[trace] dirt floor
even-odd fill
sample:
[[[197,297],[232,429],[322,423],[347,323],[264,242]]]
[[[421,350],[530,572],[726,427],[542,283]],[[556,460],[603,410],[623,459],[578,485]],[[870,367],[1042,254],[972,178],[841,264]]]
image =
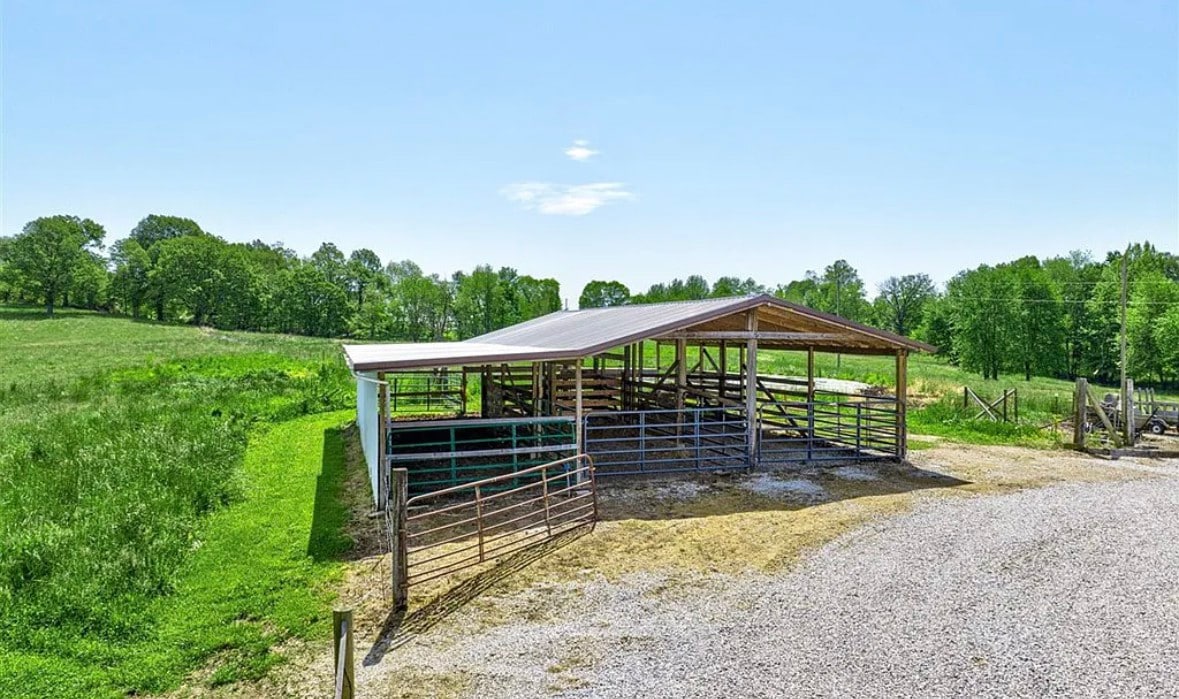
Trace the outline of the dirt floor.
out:
[[[495,696],[495,686],[482,683],[487,670],[437,662],[409,662],[426,650],[445,658],[447,648],[475,643],[504,627],[563,619],[570,608],[581,608],[607,584],[614,594],[631,589],[635,595],[688,595],[719,580],[785,576],[814,551],[844,535],[931,502],[952,502],[1062,484],[1128,481],[1160,477],[1175,467],[1146,459],[1105,460],[1068,452],[935,443],[932,447],[911,453],[910,464],[853,464],[757,473],[625,482],[603,481],[599,488],[601,520],[592,532],[574,535],[494,567],[412,589],[408,614],[390,615],[389,561],[380,551],[379,520],[356,519],[353,524],[363,555],[352,563],[340,592],[340,606],[354,608],[359,642],[356,649],[359,696],[418,697]],[[216,694],[243,696],[331,696],[332,654],[327,639],[320,645],[284,649],[290,660],[262,682],[217,690]],[[543,693],[595,696],[577,670],[601,651],[555,643],[539,675],[546,679]],[[748,613],[736,608],[720,614]]]

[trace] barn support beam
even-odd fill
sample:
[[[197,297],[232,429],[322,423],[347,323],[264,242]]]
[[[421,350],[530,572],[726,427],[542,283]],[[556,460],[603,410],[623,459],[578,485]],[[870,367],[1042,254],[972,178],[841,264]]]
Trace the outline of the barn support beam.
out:
[[[756,310],[751,310],[747,313],[746,324],[746,329],[749,334],[746,344],[745,352],[746,356],[745,382],[746,414],[748,435],[747,439],[748,443],[750,466],[756,465],[757,457],[758,435],[760,428],[757,412],[757,353],[758,341],[756,336],[757,328],[757,315]]]
[[[907,455],[907,429],[906,425],[907,399],[907,352],[899,349],[896,354],[896,410],[895,414],[896,426],[896,451],[898,459],[904,460]]]

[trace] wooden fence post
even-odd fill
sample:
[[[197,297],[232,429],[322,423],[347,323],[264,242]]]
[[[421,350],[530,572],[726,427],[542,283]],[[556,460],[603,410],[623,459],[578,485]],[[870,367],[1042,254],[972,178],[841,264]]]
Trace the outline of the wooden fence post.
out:
[[[408,469],[392,469],[391,489],[389,505],[391,511],[389,518],[391,548],[393,600],[395,610],[405,610],[408,605],[408,566],[406,522],[408,491]]]
[[[1087,417],[1086,401],[1087,397],[1087,381],[1083,378],[1077,378],[1076,384],[1074,404],[1075,408],[1074,419],[1074,434],[1073,443],[1076,448],[1083,448],[1085,444],[1085,424]]]
[[[335,673],[333,677],[335,689],[335,698],[340,699],[354,699],[354,646],[353,611],[349,609],[333,610],[334,669]]]

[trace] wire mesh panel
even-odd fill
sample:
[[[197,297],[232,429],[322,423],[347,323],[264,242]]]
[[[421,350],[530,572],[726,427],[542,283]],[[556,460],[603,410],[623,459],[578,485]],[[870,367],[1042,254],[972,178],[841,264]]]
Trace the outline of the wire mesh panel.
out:
[[[566,417],[538,418],[458,419],[454,420],[390,421],[386,436],[387,468],[406,468],[409,473],[409,493],[423,493],[503,475],[514,476],[503,487],[514,486],[530,477],[525,470],[577,453],[574,419]]]
[[[385,375],[389,388],[388,397],[388,409],[391,414],[460,414],[465,412],[465,393],[463,373],[445,369],[437,369],[432,371],[390,372]]]
[[[532,467],[515,475],[526,477],[522,485],[513,485],[512,476],[501,476],[409,498],[406,502],[407,585],[421,584],[459,571],[503,558],[581,527],[592,528],[598,517],[593,460],[583,454]]]
[[[891,398],[865,397],[853,400],[780,401],[761,404],[759,408],[760,430],[758,462],[794,462],[892,457],[897,454],[896,402]]]
[[[739,411],[722,408],[694,408],[681,410],[609,411],[588,414],[585,418],[584,428],[585,452],[593,456],[599,476],[738,469],[750,467],[747,421]]]

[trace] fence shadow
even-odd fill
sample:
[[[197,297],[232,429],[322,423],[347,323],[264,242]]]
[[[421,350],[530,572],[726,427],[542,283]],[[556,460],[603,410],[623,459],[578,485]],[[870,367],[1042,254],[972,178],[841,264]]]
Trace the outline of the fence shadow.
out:
[[[502,581],[556,550],[580,538],[592,530],[592,525],[586,525],[559,534],[550,539],[518,552],[439,594],[424,606],[409,613],[394,611],[387,617],[375,642],[363,660],[364,667],[378,664],[388,652],[401,646],[427,631]]]

